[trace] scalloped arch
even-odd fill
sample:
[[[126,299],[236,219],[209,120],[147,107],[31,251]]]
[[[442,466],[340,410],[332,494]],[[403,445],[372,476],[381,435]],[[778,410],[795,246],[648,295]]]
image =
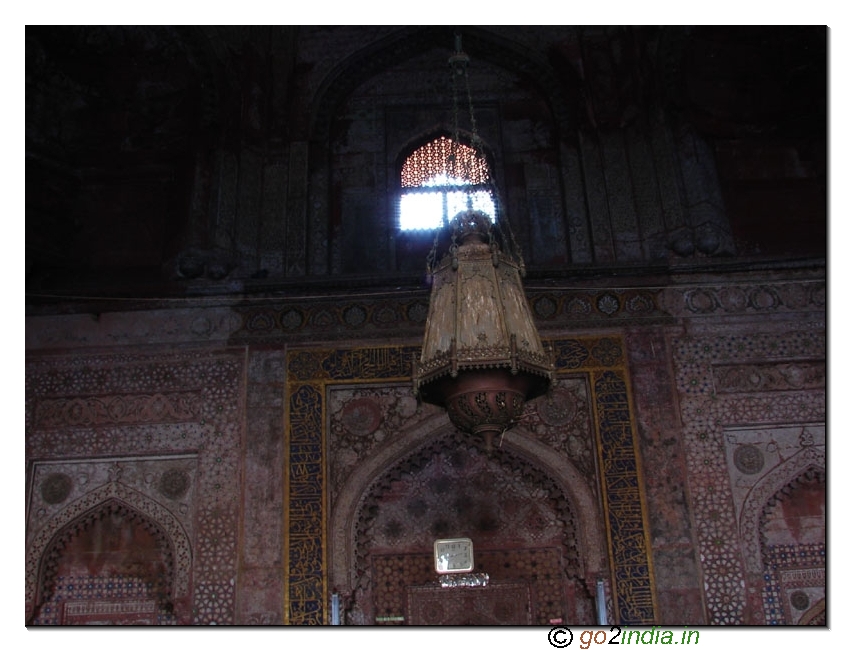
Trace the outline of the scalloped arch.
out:
[[[742,506],[739,522],[739,529],[742,541],[745,567],[751,579],[758,581],[762,571],[762,559],[759,522],[764,508],[770,498],[810,468],[825,470],[825,453],[822,448],[807,447],[767,473],[750,491]]]
[[[157,531],[171,559],[171,594],[174,599],[184,598],[189,592],[189,576],[192,563],[192,553],[190,541],[181,524],[168,509],[149,497],[129,487],[117,482],[110,482],[84,495],[61,510],[27,540],[26,567],[26,593],[27,613],[28,619],[49,590],[48,558],[52,550],[74,535],[77,524],[93,517],[112,504],[119,504],[134,512]]]
[[[334,586],[344,592],[351,592],[357,584],[358,523],[369,496],[379,486],[381,479],[418,455],[428,452],[429,448],[454,435],[454,428],[443,413],[425,421],[398,436],[395,441],[360,465],[341,488],[339,501],[334,505],[330,520],[330,581]],[[571,506],[576,526],[575,537],[578,552],[579,570],[587,581],[608,572],[605,537],[601,515],[592,492],[578,470],[569,461],[556,463],[550,448],[532,439],[527,433],[519,429],[504,439],[503,450],[519,461],[539,471],[557,488]]]

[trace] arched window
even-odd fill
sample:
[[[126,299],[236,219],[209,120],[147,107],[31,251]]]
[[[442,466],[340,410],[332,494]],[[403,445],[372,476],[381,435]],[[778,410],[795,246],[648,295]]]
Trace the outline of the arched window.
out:
[[[399,227],[400,231],[433,230],[444,225],[459,212],[469,208],[483,211],[495,221],[496,210],[493,192],[490,185],[491,173],[486,159],[473,148],[444,136],[442,136],[416,149],[406,158],[401,169],[401,194],[399,204]]]

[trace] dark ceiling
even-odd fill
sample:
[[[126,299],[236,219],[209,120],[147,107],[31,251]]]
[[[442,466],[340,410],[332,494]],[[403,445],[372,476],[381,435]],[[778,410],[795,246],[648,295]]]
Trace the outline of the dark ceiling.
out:
[[[348,56],[366,58],[370,44],[392,36],[392,28],[268,27],[26,27],[26,244],[28,285],[47,287],[59,276],[87,278],[119,269],[131,280],[158,284],[162,265],[187,244],[187,215],[197,159],[213,149],[237,150],[248,145],[273,154],[294,141],[312,138],[309,110],[324,75],[340,67]],[[790,239],[770,230],[766,215],[775,209],[804,254],[825,254],[827,153],[828,31],[825,27],[728,26],[720,27],[588,27],[494,28],[493,35],[535,64],[532,83],[559,85],[561,95],[579,94],[584,108],[574,117],[580,129],[616,129],[646,111],[673,110],[695,125],[714,148],[727,201],[742,253],[780,252]],[[400,28],[437,40],[449,36],[450,28]],[[468,49],[487,46],[476,42],[473,29]],[[801,214],[810,227],[794,226]]]

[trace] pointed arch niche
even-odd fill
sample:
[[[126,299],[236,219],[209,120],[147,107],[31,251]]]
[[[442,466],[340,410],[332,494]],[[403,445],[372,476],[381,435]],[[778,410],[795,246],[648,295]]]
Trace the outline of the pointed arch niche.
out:
[[[750,491],[742,506],[739,523],[748,584],[761,593],[761,611],[752,612],[758,624],[818,624],[822,617],[812,610],[825,595],[825,452],[821,446],[806,446],[764,475]],[[807,617],[815,623],[801,623]]]
[[[826,581],[825,536],[825,470],[821,467],[811,466],[797,476],[770,499],[763,509],[760,519],[760,532],[765,581],[765,613],[768,623],[800,624],[800,620],[807,620],[809,625],[826,625],[825,616],[816,613],[825,609]]]
[[[349,477],[331,514],[332,545],[331,580],[334,587],[345,593],[350,622],[368,624],[413,616],[422,621],[422,606],[413,598],[435,584],[431,543],[438,538],[471,537],[475,545],[476,571],[487,573],[495,589],[478,592],[493,599],[479,598],[462,622],[448,606],[437,614],[429,603],[427,614],[440,617],[429,623],[456,624],[461,622],[549,624],[555,618],[593,625],[595,621],[593,594],[595,578],[608,575],[601,512],[596,498],[581,474],[568,459],[555,460],[550,449],[532,439],[526,430],[507,435],[502,446],[489,456],[478,441],[458,432],[439,414],[400,434],[406,443],[388,464],[382,454],[368,460]],[[510,601],[524,598],[528,601],[515,612]]]
[[[433,240],[421,233],[398,230],[399,164],[412,140],[421,146],[435,133],[454,134],[452,77],[446,62],[453,53],[454,31],[445,27],[418,27],[399,30],[349,56],[328,74],[313,100],[310,149],[308,251],[313,274],[347,274],[420,273],[424,259],[418,239]],[[488,162],[504,205],[497,207],[511,218],[512,228],[532,264],[561,265],[570,257],[571,233],[587,232],[586,215],[567,208],[565,186],[576,186],[578,174],[566,175],[557,163],[568,146],[560,136],[576,129],[572,114],[579,104],[564,86],[564,79],[525,48],[509,42],[489,30],[470,27],[463,29],[463,48],[470,56],[470,75],[476,127],[472,129],[465,90],[461,89],[458,128],[468,134],[475,130],[496,155]]]
[[[191,620],[189,573],[191,550],[189,539],[179,522],[163,507],[146,496],[117,482],[111,482],[84,495],[53,516],[30,541],[27,556],[28,623],[37,625],[106,624],[155,625],[162,624],[185,624]]]
[[[558,569],[538,573],[533,597],[558,590],[552,581],[575,588],[564,596],[580,614],[590,601],[584,585],[597,577],[607,577],[611,591],[611,621],[634,625],[656,621],[655,596],[643,492],[623,342],[616,336],[552,340],[559,378],[582,388],[589,432],[588,463],[576,465],[556,440],[543,440],[521,430],[506,434],[502,448],[489,459],[472,441],[457,435],[441,410],[416,409],[409,386],[412,362],[420,352],[416,346],[366,347],[347,349],[290,348],[287,361],[285,510],[284,621],[291,624],[329,623],[331,593],[336,589],[353,609],[353,622],[375,620],[371,603],[387,594],[363,594],[372,587],[368,572],[391,572],[400,555],[417,555],[403,567],[405,576],[433,569],[429,550],[434,538],[455,535],[468,520],[485,571],[501,562],[507,583],[534,572],[533,563]],[[358,395],[360,389],[391,391],[403,396],[390,413]],[[341,409],[355,435],[343,450],[335,436]],[[442,496],[454,500],[443,516],[434,512]],[[331,398],[331,391],[346,390],[345,406]],[[344,478],[335,459],[344,454],[348,457]],[[417,549],[405,545],[404,536],[417,539]],[[595,495],[588,478],[590,472],[597,476]]]

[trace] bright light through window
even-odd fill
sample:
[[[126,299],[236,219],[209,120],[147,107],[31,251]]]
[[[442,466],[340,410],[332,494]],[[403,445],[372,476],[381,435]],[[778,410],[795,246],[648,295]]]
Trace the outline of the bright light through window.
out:
[[[495,207],[492,197],[488,191],[478,191],[470,194],[456,191],[441,191],[437,192],[421,192],[402,194],[400,202],[400,220],[399,224],[401,230],[430,230],[442,227],[445,213],[445,219],[449,220],[462,211],[467,210],[470,202],[472,208],[486,213],[494,221]]]
[[[485,159],[477,155],[474,149],[462,144],[456,144],[446,137],[441,137],[414,151],[406,160],[402,168],[401,179],[403,188],[399,204],[399,226],[402,231],[421,230],[431,230],[441,227],[460,212],[470,208],[484,212],[495,222],[496,209],[492,193],[485,189],[478,190],[471,188],[489,183],[490,173]],[[465,186],[471,187],[466,191],[457,189]]]
[[[441,227],[443,216],[443,198],[442,193],[411,193],[402,195],[400,203],[400,230],[435,229]]]
[[[460,186],[467,185],[470,183],[461,178],[448,175],[444,173],[432,176],[423,181],[420,185],[427,187],[454,186]]]

